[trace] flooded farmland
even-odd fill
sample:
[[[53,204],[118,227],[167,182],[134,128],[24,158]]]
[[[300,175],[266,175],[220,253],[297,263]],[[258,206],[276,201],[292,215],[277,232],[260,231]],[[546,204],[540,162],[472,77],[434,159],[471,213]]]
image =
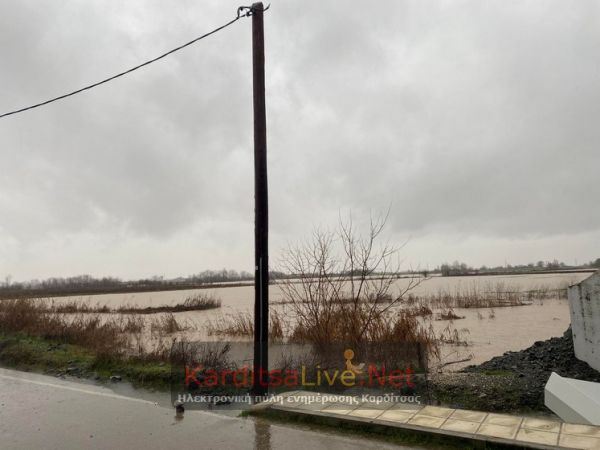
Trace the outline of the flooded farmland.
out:
[[[508,351],[519,351],[538,341],[561,335],[570,324],[567,300],[559,294],[560,290],[587,277],[588,273],[561,273],[554,274],[448,277],[432,277],[423,281],[409,292],[412,296],[419,297],[438,296],[442,293],[453,295],[475,291],[484,293],[505,292],[546,292],[544,298],[534,298],[521,306],[507,306],[488,308],[453,308],[455,320],[436,320],[434,314],[427,320],[427,325],[440,334],[453,332],[459,342],[444,344],[441,349],[441,362],[451,363],[446,370],[457,369],[467,364],[476,364]],[[254,291],[252,286],[214,288],[207,291],[221,300],[221,307],[203,311],[191,311],[175,313],[177,319],[191,325],[185,330],[178,334],[189,339],[212,340],[218,338],[209,334],[210,324],[229,316],[251,313],[253,309]],[[199,292],[208,292],[203,290],[186,290],[65,297],[56,299],[56,303],[73,302],[107,306],[113,309],[124,306],[143,308],[177,304]],[[285,302],[284,294],[280,286],[272,285],[270,289],[271,309],[276,312],[285,320],[294,321],[292,314]],[[409,283],[410,279],[398,279],[392,286],[391,294],[405,290]],[[405,301],[392,308],[407,308]]]

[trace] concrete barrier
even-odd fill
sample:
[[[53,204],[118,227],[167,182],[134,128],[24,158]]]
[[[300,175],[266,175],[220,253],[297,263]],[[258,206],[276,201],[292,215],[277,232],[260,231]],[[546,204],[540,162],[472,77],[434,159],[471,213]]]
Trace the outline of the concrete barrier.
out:
[[[568,296],[570,307],[570,312],[575,355],[579,359],[586,362],[593,368],[600,371],[600,270],[579,283],[568,288]]]
[[[563,420],[566,422],[598,426],[600,423],[600,383],[596,383],[561,377],[553,371],[545,387],[545,405]]]

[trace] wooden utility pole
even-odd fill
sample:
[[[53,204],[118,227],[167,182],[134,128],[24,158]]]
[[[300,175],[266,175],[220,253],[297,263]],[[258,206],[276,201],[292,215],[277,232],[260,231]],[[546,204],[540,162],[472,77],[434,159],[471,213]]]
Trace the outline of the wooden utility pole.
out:
[[[268,333],[269,313],[268,300],[269,296],[268,241],[268,200],[267,167],[266,112],[265,104],[264,33],[263,19],[264,7],[262,2],[252,4],[251,8],[252,20],[253,81],[254,135],[255,198],[255,303],[254,342],[254,377],[252,391],[253,395],[265,395],[268,391]]]

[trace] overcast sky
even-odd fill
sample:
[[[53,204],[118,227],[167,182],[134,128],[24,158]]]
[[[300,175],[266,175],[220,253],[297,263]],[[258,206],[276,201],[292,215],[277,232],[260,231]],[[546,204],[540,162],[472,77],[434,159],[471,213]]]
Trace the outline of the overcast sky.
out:
[[[334,227],[340,213],[361,220],[392,207],[386,235],[394,242],[408,242],[401,255],[407,266],[432,268],[445,261],[462,260],[478,266],[555,259],[579,263],[600,257],[600,10],[598,2],[530,1],[385,1],[372,2],[274,1],[265,18],[266,35],[271,255],[276,264],[283,244],[306,237],[315,226]],[[251,65],[251,19],[245,19],[212,37],[117,81],[44,108],[0,120],[0,277],[9,274],[20,280],[87,273],[132,278],[152,275],[179,276],[211,268],[253,269],[253,191]],[[189,40],[231,19],[240,1],[135,1],[99,0],[47,2],[21,0],[0,1],[0,113],[25,106],[109,76]]]

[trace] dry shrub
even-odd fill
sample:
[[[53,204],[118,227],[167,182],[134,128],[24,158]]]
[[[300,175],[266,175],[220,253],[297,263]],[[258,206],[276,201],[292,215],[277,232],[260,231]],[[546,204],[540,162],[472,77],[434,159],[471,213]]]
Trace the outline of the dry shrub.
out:
[[[270,312],[269,325],[269,335],[270,339],[275,340],[284,340],[285,332],[287,327],[282,317],[275,311]]]
[[[112,308],[107,305],[98,303],[91,305],[84,301],[79,300],[63,301],[59,301],[41,299],[35,300],[39,305],[39,308],[49,312],[61,314],[75,314],[79,313],[92,314],[107,314],[111,313],[124,314],[152,314],[161,313],[195,311],[213,309],[221,307],[221,300],[210,293],[200,292],[187,297],[183,302],[172,305],[165,305],[153,307],[142,307],[128,304],[120,306],[116,308]]]
[[[0,332],[15,333],[20,333],[82,346],[92,350],[99,354],[122,355],[128,348],[127,328],[133,326],[132,322],[117,320],[103,320],[103,316],[78,314],[67,317],[54,313],[48,313],[45,304],[30,299],[0,300]]]
[[[469,344],[466,339],[466,335],[470,333],[468,329],[464,328],[460,330],[452,327],[450,322],[439,334],[438,339],[441,343],[458,346],[468,346]]]
[[[324,322],[315,322],[311,323],[299,322],[294,327],[290,337],[291,342],[312,344],[317,351],[330,348],[332,344],[341,343],[352,348],[355,352],[368,351],[372,354],[375,347],[379,345],[387,346],[395,343],[398,352],[398,345],[418,346],[424,353],[434,357],[438,355],[438,345],[435,334],[431,328],[420,323],[417,317],[403,310],[399,310],[392,314],[381,314],[371,318],[363,311],[356,311],[340,309],[335,313],[331,315],[325,327],[320,329]],[[365,329],[361,334],[361,340],[357,340],[354,331],[358,329]]]
[[[409,315],[409,316],[418,317],[423,317],[430,316],[434,313],[433,312],[428,306],[423,305],[420,305],[416,306],[410,306],[406,308],[404,308],[405,313]]]
[[[215,320],[209,320],[207,323],[207,331],[209,335],[218,336],[243,337],[250,338],[254,336],[254,316],[247,312],[239,312],[222,316]],[[275,341],[284,339],[286,333],[287,325],[280,314],[276,310],[271,310],[269,320],[269,339]]]
[[[187,297],[183,303],[183,307],[187,310],[199,310],[212,309],[221,307],[221,300],[212,294],[204,292],[201,292]]]
[[[357,234],[351,220],[340,222],[338,231],[332,233],[315,230],[312,239],[299,245],[290,247],[285,254],[282,263],[284,271],[298,275],[298,279],[281,281],[284,302],[288,304],[294,319],[294,325],[290,337],[292,341],[311,344],[317,352],[324,351],[335,343],[343,343],[356,351],[370,344],[396,342],[400,344],[408,342],[418,343],[427,351],[434,350],[435,343],[430,332],[422,327],[416,317],[417,309],[412,314],[403,311],[392,313],[410,291],[422,282],[423,278],[412,277],[402,291],[394,291],[393,284],[398,279],[400,271],[399,264],[396,260],[399,248],[388,244],[378,245],[387,218],[372,219],[366,236]],[[421,313],[429,312],[422,308]]]
[[[119,321],[121,329],[125,332],[130,333],[140,333],[143,331],[145,324],[143,318],[137,315],[132,315],[134,316],[120,317],[117,320]]]
[[[239,312],[232,314],[224,315],[214,320],[209,320],[207,323],[207,331],[209,335],[224,335],[234,337],[252,337],[254,334],[254,320],[252,314],[245,312]]]
[[[467,286],[458,286],[453,290],[440,288],[436,294],[420,295],[408,294],[407,301],[408,305],[418,304],[432,308],[487,308],[521,306],[529,306],[533,300],[539,301],[547,299],[564,298],[566,294],[566,289],[552,289],[545,285],[540,285],[532,289],[524,291],[515,286],[509,285],[503,282],[488,282],[484,284],[475,282]]]
[[[140,308],[139,306],[124,305],[113,311],[123,314],[135,313],[140,314],[170,313],[177,312],[196,311],[220,308],[221,306],[221,300],[212,294],[204,292],[200,292],[187,297],[184,302],[173,305],[165,305],[161,306]]]
[[[189,324],[179,322],[172,313],[167,313],[156,318],[153,318],[150,324],[150,329],[152,334],[156,334],[160,335],[165,334],[171,334],[187,330],[190,328]]]
[[[448,309],[439,313],[437,316],[437,320],[443,321],[446,320],[458,320],[463,319],[466,317],[464,316],[458,316],[452,309]]]
[[[151,331],[159,346],[148,348],[148,342],[144,335],[146,323],[141,315],[114,316],[94,313],[51,313],[47,303],[29,299],[0,300],[0,333],[17,333],[77,345],[93,351],[98,357],[107,360],[131,356],[142,357],[155,351],[154,358],[162,351],[162,361],[168,360],[167,350],[171,341],[163,342],[167,334],[186,329],[171,315],[151,323]]]
[[[39,300],[40,302],[44,302],[47,306],[48,313],[49,312],[64,314],[89,313],[110,313],[111,309],[106,305],[98,303],[91,305],[81,301],[74,300],[66,302],[58,302],[52,301],[48,304],[45,300]]]

